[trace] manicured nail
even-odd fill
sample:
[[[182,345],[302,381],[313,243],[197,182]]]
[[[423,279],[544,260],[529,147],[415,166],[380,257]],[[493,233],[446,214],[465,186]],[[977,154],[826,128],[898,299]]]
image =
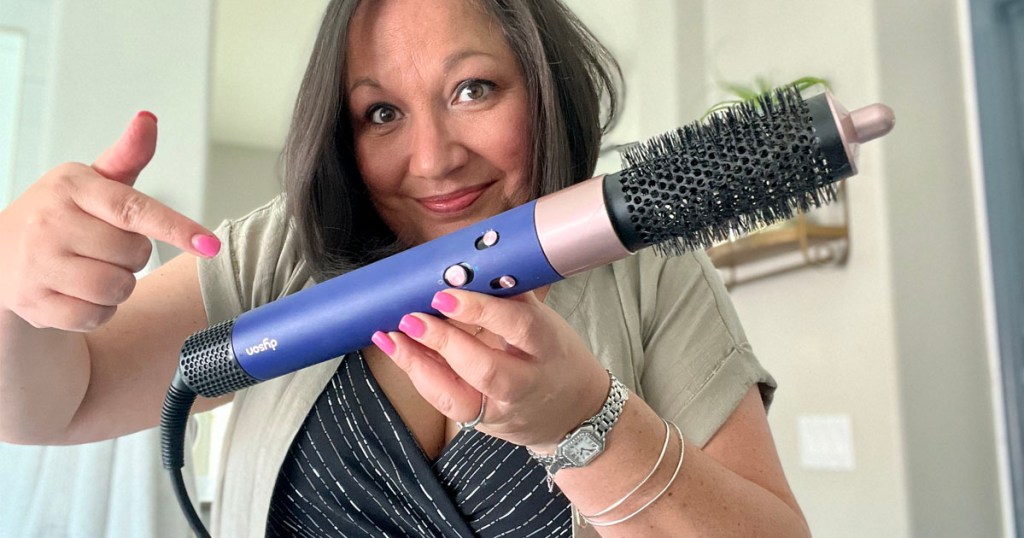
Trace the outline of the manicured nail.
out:
[[[191,238],[191,244],[198,252],[207,257],[213,257],[219,252],[221,245],[219,239],[212,235],[198,234]]]
[[[458,303],[455,297],[443,291],[438,291],[433,297],[431,304],[431,306],[441,312],[449,313],[454,311]]]
[[[426,328],[424,323],[417,317],[410,315],[405,315],[401,320],[399,326],[399,330],[411,337],[418,338],[424,334]]]
[[[158,120],[156,116],[152,112],[143,110],[145,111],[141,111],[136,115],[150,118],[156,124]]]
[[[387,334],[381,331],[376,331],[371,338],[372,342],[386,354],[389,356],[393,355],[396,345]]]

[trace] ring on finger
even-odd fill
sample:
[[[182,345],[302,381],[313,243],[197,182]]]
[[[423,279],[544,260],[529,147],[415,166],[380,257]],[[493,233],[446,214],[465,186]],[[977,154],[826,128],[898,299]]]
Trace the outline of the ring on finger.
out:
[[[461,430],[465,431],[474,429],[483,419],[486,408],[487,396],[482,394],[481,397],[481,403],[478,415],[475,418],[468,422],[462,422],[456,421],[456,423]]]

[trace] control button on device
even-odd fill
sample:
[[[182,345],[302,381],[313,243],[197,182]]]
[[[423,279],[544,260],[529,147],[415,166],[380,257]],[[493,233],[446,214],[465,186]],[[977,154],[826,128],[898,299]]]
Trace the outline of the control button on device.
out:
[[[490,287],[493,289],[511,289],[517,285],[517,281],[514,276],[509,275],[505,275],[495,279],[490,282]]]
[[[471,269],[464,264],[455,264],[450,266],[444,271],[443,276],[444,281],[451,287],[462,287],[472,281],[473,275]]]
[[[492,229],[486,231],[483,235],[476,240],[475,245],[478,250],[482,250],[494,246],[500,238],[498,232]]]

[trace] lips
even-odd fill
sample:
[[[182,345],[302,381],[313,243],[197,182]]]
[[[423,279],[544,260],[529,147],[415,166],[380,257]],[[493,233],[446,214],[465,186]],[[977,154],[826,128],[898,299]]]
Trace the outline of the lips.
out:
[[[486,184],[457,190],[450,193],[430,197],[418,198],[417,200],[421,205],[432,212],[445,214],[456,213],[472,205],[484,192],[490,184]]]

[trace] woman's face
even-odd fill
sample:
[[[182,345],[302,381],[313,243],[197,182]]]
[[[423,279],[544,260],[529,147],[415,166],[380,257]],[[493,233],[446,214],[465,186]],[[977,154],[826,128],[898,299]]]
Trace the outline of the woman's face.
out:
[[[527,94],[522,72],[498,25],[482,8],[470,1],[389,0],[361,2],[349,26],[346,86],[358,165],[374,205],[386,224],[405,242],[417,245],[530,200],[531,136]]]

